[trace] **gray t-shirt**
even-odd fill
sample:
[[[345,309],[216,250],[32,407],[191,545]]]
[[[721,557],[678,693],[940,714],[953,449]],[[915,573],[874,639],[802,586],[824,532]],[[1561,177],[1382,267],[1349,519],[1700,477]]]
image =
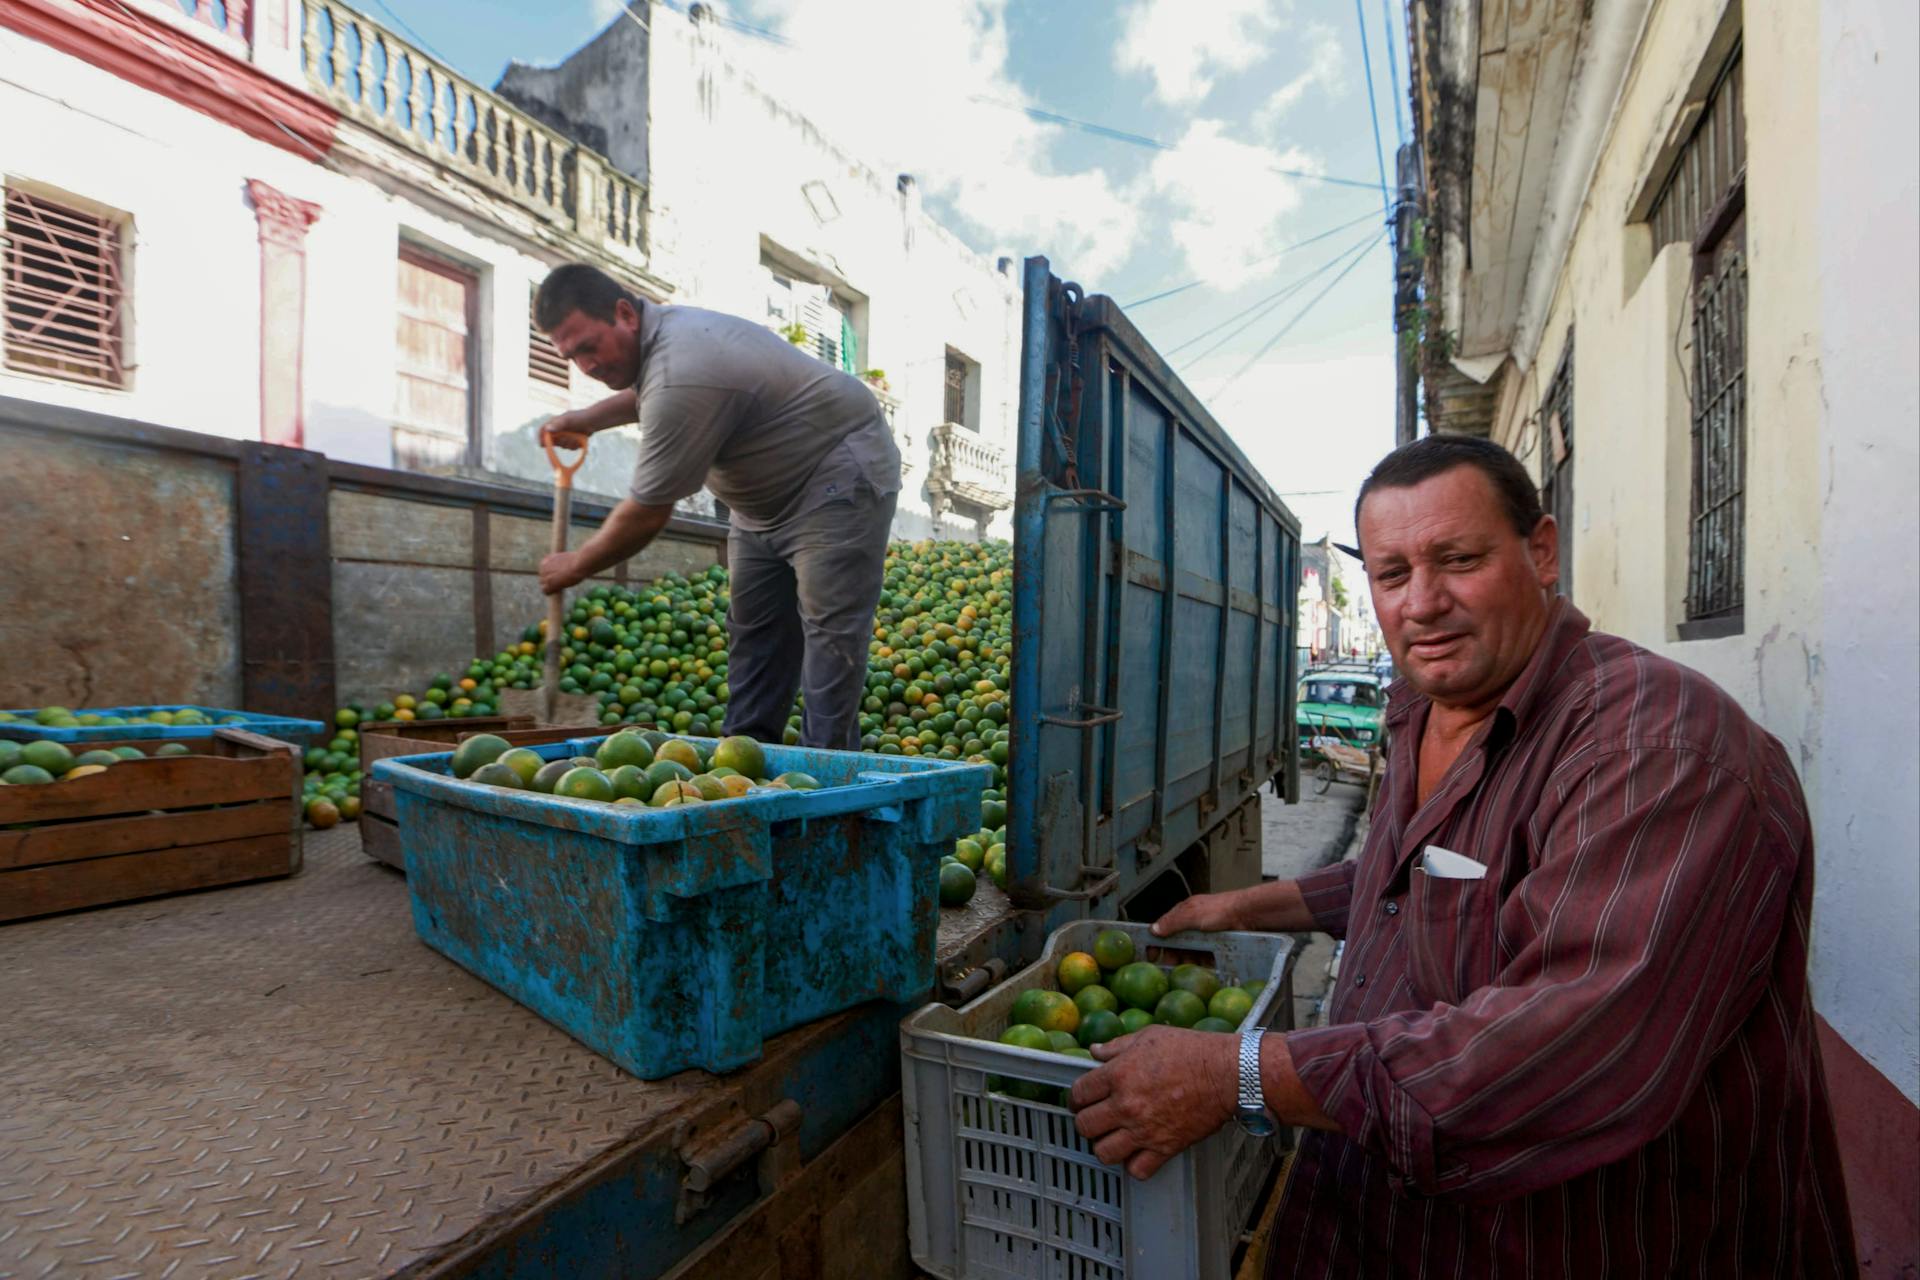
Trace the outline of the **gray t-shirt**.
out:
[[[636,390],[642,439],[631,491],[636,502],[667,506],[706,486],[731,509],[734,525],[758,531],[782,524],[864,484],[880,495],[900,489],[900,455],[876,399],[861,381],[810,356],[776,333],[742,318],[698,308],[649,304],[643,306],[639,336],[642,366]]]

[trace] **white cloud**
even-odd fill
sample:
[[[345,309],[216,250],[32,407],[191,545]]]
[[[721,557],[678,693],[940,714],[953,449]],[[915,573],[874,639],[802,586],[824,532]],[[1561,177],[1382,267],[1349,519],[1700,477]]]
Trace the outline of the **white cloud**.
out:
[[[1277,268],[1288,215],[1303,202],[1300,180],[1275,171],[1280,168],[1315,174],[1323,170],[1317,158],[1297,149],[1278,150],[1234,140],[1220,121],[1199,120],[1192,123],[1175,150],[1160,153],[1152,164],[1148,182],[1171,211],[1170,234],[1194,274],[1210,284],[1227,287],[1269,275]]]
[[[1359,486],[1373,466],[1393,447],[1394,364],[1392,351],[1370,338],[1366,353],[1334,350],[1298,350],[1256,365],[1224,392],[1207,399],[1211,411],[1301,521],[1303,538],[1310,540],[1330,531],[1336,541],[1353,543],[1352,505]]]
[[[954,212],[981,239],[1050,255],[1061,270],[1091,283],[1123,263],[1140,237],[1135,203],[1100,169],[1067,170],[1052,164],[1050,149],[1063,130],[992,103],[1036,105],[1010,74],[1005,0],[974,0],[924,5],[888,0],[755,0],[738,18],[775,31],[791,43],[783,46],[737,32],[728,33],[729,50],[764,86],[880,172],[913,172],[924,195]]]
[[[1307,67],[1276,90],[1255,115],[1255,124],[1265,132],[1271,133],[1281,120],[1316,85],[1335,97],[1346,88],[1343,61],[1345,55],[1337,33],[1326,24],[1312,23],[1307,28],[1310,51]]]
[[[592,23],[597,30],[605,27],[624,12],[626,8],[626,0],[589,0],[589,10]]]
[[[1199,103],[1211,92],[1217,75],[1247,70],[1268,53],[1266,38],[1279,28],[1281,19],[1272,0],[1139,0],[1126,12],[1124,29],[1115,50],[1115,64],[1122,72],[1145,71],[1153,77],[1156,98],[1174,105]]]

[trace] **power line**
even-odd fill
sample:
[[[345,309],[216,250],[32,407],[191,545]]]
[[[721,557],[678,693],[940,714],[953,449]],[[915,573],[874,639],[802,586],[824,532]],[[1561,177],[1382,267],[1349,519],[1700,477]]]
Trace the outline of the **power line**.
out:
[[[1383,205],[1383,211],[1389,220],[1392,216],[1389,192],[1384,161],[1384,153],[1377,111],[1377,97],[1372,74],[1370,52],[1365,24],[1362,0],[1355,0],[1356,21],[1359,31],[1361,53],[1379,172],[1379,182]]]
[[[1390,0],[1381,0],[1383,20],[1383,35],[1390,72],[1390,85],[1392,93],[1392,110],[1397,146],[1405,147],[1406,142],[1406,129],[1402,115],[1402,98]]]
[[[1372,240],[1371,234],[1344,248],[1303,276],[1295,278],[1277,290],[1167,350],[1163,355],[1168,358],[1208,337],[1236,321],[1253,313],[1253,319],[1229,333],[1216,344],[1184,363],[1191,367],[1204,359],[1261,318],[1276,305],[1299,291],[1302,287],[1341,262],[1344,258]]]
[[[1172,152],[1179,150],[1178,146],[1146,135],[1130,132],[1035,107],[974,94],[969,101],[1023,114],[1037,121],[1065,126],[1112,140],[1159,151]],[[1380,183],[1337,177],[1280,166],[1265,166],[1266,170],[1286,177],[1338,186],[1381,191],[1385,199],[1384,172]]]
[[[1283,247],[1272,254],[1247,265],[1249,269],[1274,261],[1292,251],[1317,242],[1373,218],[1373,214],[1369,211],[1354,219]],[[1182,293],[1207,282],[1203,279],[1196,279],[1136,301],[1123,304],[1123,308],[1132,309]]]
[[[385,13],[410,37],[427,52],[439,60],[451,70],[455,67],[454,62],[439,51],[415,30],[384,0],[374,0],[379,8]]]
[[[1210,399],[1219,397],[1250,369],[1300,322],[1348,274],[1382,241],[1370,240],[1324,288],[1311,299],[1274,335],[1222,384],[1210,393]]]

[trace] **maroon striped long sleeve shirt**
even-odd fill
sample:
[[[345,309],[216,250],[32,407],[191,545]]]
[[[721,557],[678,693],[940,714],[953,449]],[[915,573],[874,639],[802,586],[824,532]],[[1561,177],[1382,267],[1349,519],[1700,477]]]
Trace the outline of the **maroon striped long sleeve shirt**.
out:
[[[1321,929],[1348,940],[1327,1026],[1288,1035],[1299,1078],[1343,1132],[1309,1132],[1297,1155],[1277,1227],[1271,1276],[1569,1277],[1854,1275],[1854,1250],[1806,980],[1814,852],[1802,793],[1785,751],[1710,680],[1621,639],[1592,632],[1584,615],[1562,603],[1529,666],[1424,805],[1416,805],[1417,751],[1430,704],[1402,682],[1390,692],[1391,748],[1384,793],[1361,858],[1308,875],[1300,884]],[[1430,844],[1485,864],[1485,879],[1440,878],[1418,868]]]

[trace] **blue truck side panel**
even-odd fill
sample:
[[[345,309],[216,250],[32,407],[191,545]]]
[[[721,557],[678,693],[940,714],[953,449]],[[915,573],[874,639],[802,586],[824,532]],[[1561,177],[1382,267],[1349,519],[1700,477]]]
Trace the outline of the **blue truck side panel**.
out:
[[[1030,905],[1079,901],[1094,914],[1109,914],[1259,787],[1277,777],[1290,799],[1297,793],[1292,725],[1299,524],[1278,496],[1116,305],[1053,276],[1044,258],[1026,262],[1015,510],[1012,762],[1009,783],[1009,866],[1018,899]]]

